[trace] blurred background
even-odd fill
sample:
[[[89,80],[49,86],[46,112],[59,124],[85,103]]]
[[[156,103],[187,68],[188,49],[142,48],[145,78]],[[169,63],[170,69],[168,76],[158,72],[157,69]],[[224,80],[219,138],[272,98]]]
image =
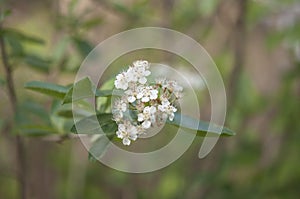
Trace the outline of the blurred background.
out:
[[[0,7],[1,11],[0,22],[1,51],[5,48],[6,54],[2,53],[0,67],[0,198],[5,199],[26,198],[35,199],[65,199],[131,198],[300,198],[300,144],[300,99],[300,2],[296,0],[125,0],[43,0],[15,0],[5,1],[1,0]],[[211,153],[204,159],[197,159],[201,138],[195,139],[194,143],[182,157],[171,165],[159,171],[143,174],[128,174],[113,170],[97,162],[88,162],[87,152],[78,139],[68,139],[69,127],[65,119],[55,112],[57,103],[45,96],[25,90],[23,86],[25,82],[35,80],[45,81],[65,85],[72,83],[78,68],[85,57],[98,43],[115,34],[125,30],[145,26],[156,26],[170,28],[181,32],[193,38],[203,45],[216,63],[225,83],[228,101],[226,125],[236,132],[237,136],[221,138]],[[210,117],[209,96],[204,96],[201,102],[202,117],[206,119]],[[172,58],[168,54],[150,53],[148,60],[161,61]],[[11,94],[5,64],[10,66],[16,97]],[[23,176],[23,181],[18,181],[18,176]],[[143,57],[147,53],[140,53]],[[129,63],[134,60],[127,59]]]

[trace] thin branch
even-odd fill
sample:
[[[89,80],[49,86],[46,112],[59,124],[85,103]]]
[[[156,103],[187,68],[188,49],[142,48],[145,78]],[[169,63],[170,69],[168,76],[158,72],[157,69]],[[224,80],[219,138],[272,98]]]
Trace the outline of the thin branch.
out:
[[[6,74],[6,78],[8,93],[12,108],[14,115],[17,113],[17,99],[12,74],[12,68],[9,63],[4,40],[3,36],[0,36],[0,48],[2,59],[3,66]],[[16,137],[16,155],[18,171],[18,177],[20,185],[20,198],[22,199],[26,199],[26,168],[24,144],[23,140],[18,134]],[[3,32],[3,28],[1,23],[0,26],[0,32]]]

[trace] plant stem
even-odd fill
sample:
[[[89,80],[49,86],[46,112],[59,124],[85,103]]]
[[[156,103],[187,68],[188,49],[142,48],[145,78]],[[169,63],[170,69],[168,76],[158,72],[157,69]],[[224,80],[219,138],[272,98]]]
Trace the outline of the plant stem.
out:
[[[3,36],[4,35],[0,36],[0,47],[2,59],[3,66],[6,74],[6,83],[8,91],[9,98],[11,103],[13,114],[16,115],[17,113],[18,106],[17,105],[17,99],[12,74],[12,68],[9,63],[4,40]],[[25,152],[24,141],[20,135],[16,135],[16,150],[17,170],[17,174],[20,186],[20,198],[22,199],[26,199],[26,171]],[[0,26],[0,32],[3,32],[3,28],[1,23]]]

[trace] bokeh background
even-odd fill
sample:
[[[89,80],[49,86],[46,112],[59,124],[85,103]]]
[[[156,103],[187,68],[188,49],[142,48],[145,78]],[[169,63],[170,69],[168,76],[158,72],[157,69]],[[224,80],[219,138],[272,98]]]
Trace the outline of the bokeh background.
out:
[[[6,76],[1,55],[0,75],[0,199],[13,199],[22,197],[18,179],[18,163],[16,133],[19,133],[23,142],[23,170],[26,174],[25,187],[27,198],[34,199],[57,199],[141,198],[298,198],[300,194],[300,144],[300,77],[300,2],[296,0],[122,0],[22,0],[0,1],[1,25],[0,37],[4,38],[9,63],[13,71],[13,79],[16,89],[18,112],[12,111],[10,97],[8,93]],[[60,116],[54,113],[56,104],[48,97],[25,90],[23,86],[25,82],[37,80],[66,85],[72,83],[77,70],[84,58],[95,45],[112,35],[128,29],[144,26],[156,26],[174,29],[190,36],[203,45],[216,63],[225,83],[228,101],[226,125],[236,132],[237,136],[221,138],[209,156],[200,160],[197,156],[202,138],[197,138],[187,152],[173,164],[159,171],[143,174],[127,174],[113,170],[97,162],[88,162],[87,152],[78,139],[68,139],[68,127]],[[166,53],[141,53],[134,56],[147,56],[148,60],[164,61],[169,60],[176,65],[176,59]],[[201,107],[203,119],[209,118],[210,109],[209,97],[202,91]],[[19,127],[37,124],[35,131]],[[129,63],[134,60],[127,57]]]

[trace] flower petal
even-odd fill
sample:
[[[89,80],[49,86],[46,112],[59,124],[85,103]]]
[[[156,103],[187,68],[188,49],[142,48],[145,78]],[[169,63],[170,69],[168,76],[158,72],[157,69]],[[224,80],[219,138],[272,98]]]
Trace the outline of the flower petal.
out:
[[[148,81],[147,80],[146,77],[142,77],[139,79],[139,83],[144,84]]]
[[[150,128],[151,124],[151,122],[147,120],[148,121],[144,121],[142,124],[143,128],[147,129]]]
[[[149,100],[149,97],[142,97],[141,101],[144,102],[149,102],[150,98]]]
[[[130,139],[129,140],[126,136],[122,141],[124,145],[125,145],[129,146],[131,142]]]

